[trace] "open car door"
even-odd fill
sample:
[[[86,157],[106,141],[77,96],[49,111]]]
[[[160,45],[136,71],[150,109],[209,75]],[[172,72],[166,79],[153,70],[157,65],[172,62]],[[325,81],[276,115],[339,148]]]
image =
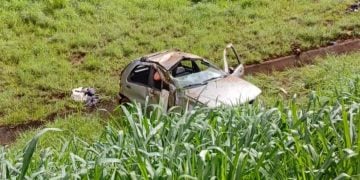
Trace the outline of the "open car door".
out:
[[[231,43],[227,45],[223,52],[224,70],[227,73],[231,74],[232,76],[241,77],[244,73],[244,67],[240,60],[240,58],[236,50],[233,45]],[[228,49],[231,49],[236,59],[238,64],[236,68],[229,68],[227,54]]]
[[[165,73],[155,66],[154,65],[151,69],[150,76],[150,83],[151,85],[147,90],[149,98],[149,103],[152,104],[157,104],[161,106],[165,113],[167,110],[169,105],[170,87],[169,82],[166,80],[168,79],[165,75]]]

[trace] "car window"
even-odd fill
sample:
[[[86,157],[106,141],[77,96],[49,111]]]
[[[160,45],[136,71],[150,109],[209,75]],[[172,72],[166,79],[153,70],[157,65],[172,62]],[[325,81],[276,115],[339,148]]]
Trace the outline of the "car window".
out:
[[[198,71],[203,71],[208,69],[210,65],[210,64],[204,61],[203,61],[197,60],[199,61],[193,61],[194,65],[194,67],[198,69]]]
[[[184,60],[180,62],[180,64],[182,67],[192,69],[193,68],[193,64],[191,60]]]
[[[129,79],[129,81],[147,86],[149,86],[149,81],[150,71],[151,67],[147,65],[137,65],[130,74]]]
[[[201,60],[197,59],[199,60],[183,60],[176,66],[172,70],[172,76],[175,77],[179,77],[195,73],[200,73],[198,72],[204,71],[210,68],[214,68],[211,64],[205,61]]]
[[[174,68],[173,68],[172,72],[172,76],[175,77],[177,77],[187,75],[193,73],[194,73],[194,63],[196,67],[196,64],[191,60],[183,60]]]
[[[184,60],[177,66],[172,70],[172,74],[174,81],[175,85],[179,88],[189,87],[197,85],[202,85],[208,82],[209,81],[217,79],[225,76],[227,74],[208,62],[203,60],[198,59],[196,60]],[[190,65],[191,63],[191,67],[186,66],[185,64]]]

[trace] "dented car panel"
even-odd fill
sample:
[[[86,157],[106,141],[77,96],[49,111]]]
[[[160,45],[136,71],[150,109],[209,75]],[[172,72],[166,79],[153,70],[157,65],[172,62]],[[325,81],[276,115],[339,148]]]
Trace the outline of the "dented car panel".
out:
[[[200,102],[210,107],[214,107],[222,105],[232,105],[243,104],[250,101],[255,99],[261,92],[259,88],[248,82],[242,79],[232,76],[228,76],[228,77],[220,79],[210,82],[206,85],[194,88],[187,89],[185,94],[191,98],[195,99]]]
[[[174,50],[175,51],[166,51],[158,53],[150,54],[152,55],[145,56],[142,58],[145,62],[146,61],[157,63],[164,67],[167,70],[169,70],[175,65],[179,62],[184,59],[202,59],[201,57],[191,54],[178,51]]]
[[[223,105],[235,105],[242,104],[253,101],[262,92],[259,88],[241,78],[244,73],[244,68],[234,47],[230,43],[224,50],[224,63],[225,71],[218,68],[205,59],[199,56],[174,50],[160,52],[147,55],[137,59],[131,63],[121,72],[120,83],[119,102],[137,101],[144,104],[147,98],[150,104],[161,104],[166,108],[174,106],[181,106],[187,108],[197,105],[204,105],[210,107],[215,107]],[[231,49],[235,55],[239,64],[236,68],[228,68],[228,63],[226,57],[227,49]]]

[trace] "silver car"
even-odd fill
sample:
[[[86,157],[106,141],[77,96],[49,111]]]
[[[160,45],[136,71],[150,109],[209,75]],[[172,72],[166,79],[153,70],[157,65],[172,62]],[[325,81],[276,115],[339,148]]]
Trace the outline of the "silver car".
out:
[[[166,108],[177,106],[191,108],[196,105],[204,105],[210,107],[215,107],[223,105],[233,105],[242,104],[253,101],[262,92],[259,88],[241,78],[244,72],[244,68],[233,46],[230,43],[224,50],[224,70],[217,67],[204,58],[192,54],[181,52],[176,50],[172,50],[150,54],[137,59],[131,62],[121,73],[119,99],[120,103],[135,101],[144,104],[146,100],[151,104],[160,104]],[[228,68],[227,55],[227,49],[232,49],[234,54],[239,64],[235,69]]]

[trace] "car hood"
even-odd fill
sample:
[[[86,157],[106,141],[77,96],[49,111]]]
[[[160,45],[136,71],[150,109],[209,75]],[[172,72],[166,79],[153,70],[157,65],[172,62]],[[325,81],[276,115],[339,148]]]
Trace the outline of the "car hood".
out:
[[[233,76],[229,76],[224,78],[209,82],[205,85],[194,88],[188,89],[184,92],[187,96],[208,106],[209,107],[216,107],[222,105],[233,105],[242,104],[255,99],[261,92],[259,88],[252,84],[240,78]]]

